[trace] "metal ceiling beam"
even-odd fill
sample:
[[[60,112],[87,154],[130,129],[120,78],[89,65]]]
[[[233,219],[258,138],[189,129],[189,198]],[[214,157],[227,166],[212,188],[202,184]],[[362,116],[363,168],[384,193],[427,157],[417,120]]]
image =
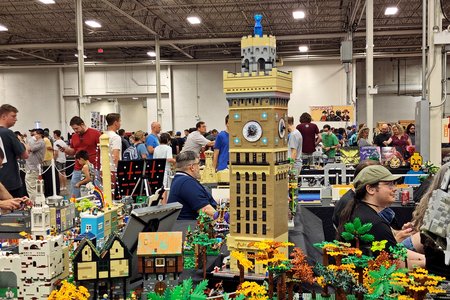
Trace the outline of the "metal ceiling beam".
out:
[[[12,49],[12,51],[26,55],[34,57],[40,59],[50,62],[55,62],[55,60],[50,59],[37,55],[33,54],[23,51],[15,49]]]
[[[160,37],[160,35],[156,32],[127,13],[107,0],[100,0],[104,3],[122,15],[126,17],[139,26],[150,33],[156,36],[156,37]],[[168,43],[168,45],[169,45],[189,58],[193,59],[193,56],[192,56],[178,47],[174,44],[172,43]]]
[[[174,46],[180,49],[175,43],[178,45],[202,45],[228,43],[239,43],[242,38],[223,38],[201,39],[171,40],[161,40],[159,44]],[[0,45],[0,50],[25,49],[76,49],[76,43],[37,43],[35,44],[22,44]],[[103,48],[126,47],[146,47],[155,45],[155,41],[107,41],[105,42],[88,42],[84,43],[85,48]],[[345,38],[345,37],[347,33],[340,33],[311,34],[301,35],[278,36],[277,41],[305,40]],[[374,36],[383,36],[420,35],[422,30],[397,30],[395,31],[382,31],[374,32]],[[354,32],[354,38],[361,37],[365,37],[365,32]],[[189,54],[188,58],[193,58]]]

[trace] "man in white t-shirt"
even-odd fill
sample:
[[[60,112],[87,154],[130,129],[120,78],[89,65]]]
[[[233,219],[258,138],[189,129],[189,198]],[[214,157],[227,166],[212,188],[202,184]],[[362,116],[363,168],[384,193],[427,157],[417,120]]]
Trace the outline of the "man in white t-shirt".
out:
[[[107,128],[106,134],[109,136],[109,149],[110,161],[112,162],[111,167],[111,171],[116,172],[117,170],[118,162],[121,157],[121,153],[122,143],[121,138],[116,132],[120,129],[121,125],[121,119],[120,114],[116,113],[111,113],[106,116]]]
[[[67,144],[62,140],[61,135],[61,131],[59,130],[54,130],[53,132],[53,136],[55,141],[53,145],[53,151],[55,162],[55,164],[59,174],[60,186],[60,190],[66,190],[67,188],[67,180],[65,171],[66,163],[66,156],[63,149],[67,148]]]
[[[288,157],[294,160],[294,166],[297,170],[299,176],[301,170],[302,164],[302,149],[303,139],[302,135],[298,129],[294,126],[294,118],[292,117],[288,117],[288,130],[289,134],[288,145]]]
[[[194,151],[197,155],[201,152],[202,148],[209,146],[209,147],[213,147],[215,142],[213,141],[209,141],[206,137],[205,139],[204,135],[206,132],[206,126],[205,122],[201,121],[196,124],[196,128],[197,130],[193,132],[188,135],[185,143],[181,152],[190,151]]]

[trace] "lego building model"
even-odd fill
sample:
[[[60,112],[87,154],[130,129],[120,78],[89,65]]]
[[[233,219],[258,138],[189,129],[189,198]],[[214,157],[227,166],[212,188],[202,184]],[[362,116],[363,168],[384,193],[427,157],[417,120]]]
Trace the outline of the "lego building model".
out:
[[[18,254],[12,254],[4,251],[0,252],[0,279],[6,279],[7,282],[1,282],[2,287],[8,287],[10,291],[14,294],[13,298],[22,299],[46,299],[52,291],[56,282],[68,277],[69,273],[69,253],[68,248],[64,243],[62,235],[50,236],[50,209],[45,201],[45,197],[43,193],[43,179],[38,179],[36,183],[36,194],[34,206],[31,209],[31,234],[28,238],[19,240],[18,250]]]
[[[182,240],[182,232],[140,232],[139,236],[137,252],[138,258],[138,272],[144,275],[144,292],[154,291],[160,294],[168,287],[176,286],[178,284],[179,274],[183,271]]]
[[[123,296],[126,297],[126,279],[131,275],[131,261],[132,257],[130,252],[126,246],[116,234],[112,234],[107,241],[100,252],[87,238],[82,241],[73,254],[73,270],[76,283],[93,283],[94,287],[94,300],[96,297],[99,283],[103,283],[106,288],[100,292],[101,295],[106,292],[112,297],[113,291],[118,287],[122,287]],[[121,279],[123,283],[114,285],[113,280],[117,281]]]
[[[287,131],[286,127],[288,103],[292,89],[292,73],[280,71],[276,67],[276,39],[272,36],[257,34],[262,29],[256,17],[255,36],[246,36],[241,39],[242,67],[242,72],[236,74],[225,71],[223,75],[224,89],[229,106],[230,162],[230,233],[227,239],[228,249],[244,252],[249,259],[257,250],[247,246],[253,242],[268,240],[284,242],[288,240],[288,222],[287,217],[280,217],[288,214],[288,180],[289,164],[287,156]],[[266,274],[265,266],[259,265],[253,270],[247,270],[258,274]],[[238,272],[236,261],[232,257],[230,265],[233,272]]]

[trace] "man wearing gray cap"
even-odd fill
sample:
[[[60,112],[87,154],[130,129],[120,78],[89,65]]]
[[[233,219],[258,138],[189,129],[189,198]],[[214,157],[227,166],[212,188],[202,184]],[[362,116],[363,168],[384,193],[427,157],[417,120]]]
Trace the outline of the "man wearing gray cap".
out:
[[[347,205],[342,212],[342,217],[338,231],[340,235],[344,230],[343,225],[348,222],[354,220],[357,216],[363,223],[371,223],[372,227],[369,234],[374,235],[375,241],[387,240],[386,249],[397,244],[396,240],[388,222],[379,215],[380,212],[391,205],[395,200],[396,187],[395,182],[401,176],[394,176],[386,167],[379,165],[372,165],[364,168],[356,177],[353,183],[356,195]],[[424,263],[422,255],[408,250],[408,259],[415,259],[414,264],[419,265]],[[372,243],[365,243],[361,241],[361,250],[366,253]]]

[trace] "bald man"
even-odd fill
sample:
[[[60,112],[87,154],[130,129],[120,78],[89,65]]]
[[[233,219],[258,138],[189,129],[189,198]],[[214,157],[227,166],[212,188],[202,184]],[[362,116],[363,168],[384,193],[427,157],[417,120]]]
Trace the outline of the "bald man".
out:
[[[374,145],[381,147],[386,147],[387,145],[387,141],[390,139],[391,135],[389,132],[389,128],[388,124],[384,123],[381,127],[380,134],[377,135],[374,139]]]
[[[151,132],[146,139],[145,143],[149,154],[149,156],[147,156],[147,159],[152,159],[153,157],[154,149],[160,144],[159,141],[159,134],[161,130],[161,126],[160,123],[156,122],[152,122],[151,125]]]

